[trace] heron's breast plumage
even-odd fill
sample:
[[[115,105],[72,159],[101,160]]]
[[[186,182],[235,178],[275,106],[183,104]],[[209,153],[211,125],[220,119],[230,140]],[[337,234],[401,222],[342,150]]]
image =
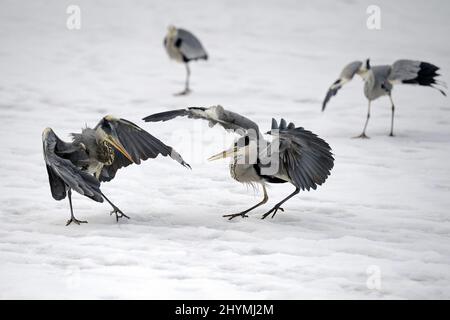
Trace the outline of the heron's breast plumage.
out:
[[[177,37],[172,35],[168,35],[165,40],[165,47],[166,51],[170,58],[179,62],[183,62],[183,57],[180,51],[180,50],[175,44],[177,40]]]
[[[92,174],[98,178],[104,166],[110,165],[114,162],[115,156],[114,149],[108,142],[104,141],[97,144],[95,151],[91,150],[88,152],[89,156],[89,163],[86,169],[85,169],[88,173]]]
[[[368,76],[365,80],[364,89],[364,93],[367,99],[374,100],[382,96],[388,95],[392,89],[392,86],[388,79],[390,68],[389,66],[373,66]]]
[[[244,183],[249,183],[258,182],[262,180],[254,168],[253,165],[247,164],[240,164],[235,162],[237,161],[233,161],[230,165],[230,174],[232,178],[239,182]]]
[[[115,159],[115,155],[113,147],[112,147],[108,142],[104,141],[99,145],[97,152],[97,160],[105,165],[111,165]]]

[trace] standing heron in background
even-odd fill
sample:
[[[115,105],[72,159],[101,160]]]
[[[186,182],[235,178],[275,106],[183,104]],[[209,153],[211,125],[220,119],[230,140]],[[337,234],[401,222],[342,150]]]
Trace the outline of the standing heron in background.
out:
[[[112,207],[117,219],[124,217],[129,218],[100,191],[100,183],[112,180],[119,169],[133,163],[140,164],[141,160],[146,160],[150,158],[156,158],[159,154],[170,157],[186,167],[190,167],[177,152],[133,123],[124,119],[120,119],[109,116],[105,116],[94,129],[85,127],[80,134],[72,134],[73,141],[69,143],[59,139],[52,129],[46,128],[43,132],[43,151],[52,195],[55,200],[63,200],[68,194],[71,216],[66,225],[73,222],[77,224],[88,222],[76,219],[73,212],[71,195],[73,190],[97,202],[103,202],[104,198]]]
[[[190,118],[208,120],[210,127],[218,124],[228,130],[233,130],[241,136],[236,142],[231,149],[222,152],[207,159],[214,160],[230,157],[234,158],[230,164],[230,173],[233,179],[239,182],[252,185],[258,184],[262,186],[264,197],[261,202],[244,211],[235,214],[223,215],[231,220],[237,216],[246,217],[248,212],[266,203],[268,199],[266,188],[266,183],[284,183],[289,182],[295,186],[295,191],[280,202],[262,216],[263,219],[272,213],[272,219],[279,210],[284,211],[281,205],[302,190],[316,189],[317,185],[324,183],[334,165],[334,159],[329,145],[316,135],[300,127],[296,127],[293,123],[287,124],[283,118],[279,124],[272,118],[272,130],[266,133],[273,135],[273,140],[269,143],[265,141],[256,123],[245,117],[233,112],[225,110],[222,106],[214,106],[209,108],[189,108],[164,112],[151,115],[143,119],[147,122],[166,121],[179,116],[186,116]],[[253,157],[253,161],[247,161]]]
[[[387,65],[371,66],[368,58],[365,63],[358,61],[353,62],[347,65],[343,70],[340,76],[329,89],[323,102],[322,111],[324,111],[328,102],[339,90],[344,84],[352,80],[355,74],[361,76],[364,82],[364,93],[368,101],[368,110],[363,132],[355,138],[368,138],[366,131],[370,116],[370,112],[371,102],[382,96],[389,96],[391,103],[391,127],[390,136],[394,136],[393,127],[394,129],[394,118],[395,106],[392,97],[392,89],[395,84],[411,84],[431,87],[437,89],[445,96],[445,92],[436,86],[441,86],[446,87],[445,83],[434,79],[440,75],[436,72],[440,69],[432,64],[425,62],[410,60],[398,60],[392,65]]]
[[[174,26],[169,26],[167,35],[164,39],[164,46],[170,58],[174,60],[185,64],[186,70],[186,74],[185,89],[176,95],[185,95],[190,93],[189,82],[190,74],[189,61],[198,60],[202,59],[207,60],[208,56],[204,48],[198,38],[188,31]]]

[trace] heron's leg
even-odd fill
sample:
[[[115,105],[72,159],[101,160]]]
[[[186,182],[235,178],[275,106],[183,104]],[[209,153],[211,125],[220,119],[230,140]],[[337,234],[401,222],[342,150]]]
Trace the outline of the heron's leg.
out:
[[[270,210],[262,216],[262,219],[264,219],[269,215],[272,213],[273,213],[272,218],[274,217],[278,210],[284,211],[283,207],[282,209],[281,206],[281,205],[294,196],[299,193],[300,189],[299,188],[295,188],[297,189],[291,194],[280,202],[278,203]]]
[[[129,219],[130,217],[126,215],[116,206],[102,193],[101,194],[106,201],[111,205],[113,209],[110,213],[111,214],[115,213],[116,217],[116,221],[118,222],[119,218],[125,217],[125,218]]]
[[[185,65],[186,69],[186,73],[185,88],[182,92],[175,94],[178,95],[186,95],[190,93],[189,83],[190,77],[190,68],[188,62],[186,62]]]
[[[370,114],[371,102],[369,99],[368,105],[368,109],[367,116],[363,131],[360,135],[353,138],[361,138],[365,139],[369,138],[366,134],[366,128],[367,128],[370,117]]]
[[[185,64],[186,68],[186,78],[185,87],[185,91],[187,94],[190,90],[189,86],[190,74],[190,68],[188,63]]]
[[[264,204],[268,201],[268,196],[265,185],[264,184],[262,185],[263,189],[264,197],[261,202],[258,203],[252,207],[242,212],[234,214],[224,215],[222,216],[230,219],[227,220],[231,220],[236,217],[241,216],[242,218],[247,217],[248,217],[246,214],[256,208]]]
[[[394,120],[395,106],[391,95],[389,93],[389,98],[390,98],[392,111],[391,116],[391,130],[389,136],[393,137],[394,136],[393,132],[394,124]]]
[[[74,214],[73,213],[73,209],[71,197],[71,190],[69,187],[68,193],[69,205],[70,203],[71,218],[67,221],[66,226],[67,226],[73,222],[76,224],[80,225],[82,223],[87,223],[87,221],[81,221],[75,218]]]

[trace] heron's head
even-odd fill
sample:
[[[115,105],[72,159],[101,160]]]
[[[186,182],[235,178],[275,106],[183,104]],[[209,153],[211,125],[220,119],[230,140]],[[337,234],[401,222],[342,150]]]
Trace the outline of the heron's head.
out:
[[[364,73],[365,72],[369,71],[371,68],[370,58],[367,58],[363,64],[360,69],[360,71]]]
[[[367,79],[369,72],[371,69],[370,58],[368,58],[362,63],[359,69],[359,70],[355,73],[359,75],[365,80]]]
[[[177,28],[173,25],[169,25],[167,29],[169,37],[170,36],[175,36],[177,33]]]
[[[256,163],[257,155],[257,141],[248,137],[250,136],[245,136],[238,139],[233,145],[230,149],[221,152],[212,156],[207,160],[211,161],[225,158],[232,157],[236,160],[242,160],[243,164]]]
[[[133,163],[135,162],[132,157],[127,151],[121,142],[119,138],[115,128],[111,126],[112,125],[108,122],[104,121],[97,131],[97,140],[100,142],[106,142],[113,147],[122,154],[129,160]]]

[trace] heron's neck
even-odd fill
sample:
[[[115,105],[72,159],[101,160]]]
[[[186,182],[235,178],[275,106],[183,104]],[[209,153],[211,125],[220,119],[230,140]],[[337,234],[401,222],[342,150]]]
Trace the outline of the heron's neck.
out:
[[[367,81],[368,78],[371,71],[372,70],[359,70],[357,74],[365,81]]]

